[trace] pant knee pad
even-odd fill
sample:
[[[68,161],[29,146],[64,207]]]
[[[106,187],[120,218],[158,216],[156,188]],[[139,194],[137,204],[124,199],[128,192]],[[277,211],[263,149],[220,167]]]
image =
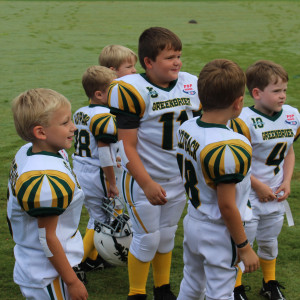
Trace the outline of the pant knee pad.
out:
[[[130,246],[130,250],[131,254],[141,261],[146,262],[147,262],[151,261],[154,257],[157,251],[160,239],[160,231],[156,231],[152,233],[144,233],[142,234],[138,233],[134,233],[132,241]]]
[[[257,241],[258,245],[258,249],[257,253],[260,258],[267,260],[272,260],[276,258],[278,254],[278,244],[277,239],[273,239],[275,240],[267,241]]]
[[[167,253],[171,251],[174,247],[175,232],[176,232],[178,226],[176,225],[169,227],[160,228],[160,240],[158,248],[158,252],[161,253]]]

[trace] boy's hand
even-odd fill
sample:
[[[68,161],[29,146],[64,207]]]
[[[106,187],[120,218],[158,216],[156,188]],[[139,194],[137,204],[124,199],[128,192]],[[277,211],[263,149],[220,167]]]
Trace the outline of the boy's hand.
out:
[[[277,201],[280,202],[286,200],[290,194],[291,189],[290,188],[290,182],[288,181],[283,181],[279,188],[276,190],[275,194],[277,198]]]
[[[261,182],[260,183],[259,185],[255,187],[255,191],[260,202],[265,202],[272,201],[276,199],[276,196],[272,190],[269,186]]]
[[[143,187],[143,190],[147,198],[152,205],[164,205],[167,201],[166,197],[166,193],[164,189],[157,183],[154,181],[152,180],[148,182],[146,186]]]
[[[70,295],[71,299],[72,300],[84,300],[88,299],[88,293],[83,283],[78,279],[73,283],[68,285],[68,291]]]
[[[116,185],[110,185],[109,188],[108,192],[107,195],[108,193],[108,198],[113,198],[119,195],[119,193],[118,189]]]
[[[258,257],[250,245],[250,243],[243,248],[238,249],[238,255],[240,259],[244,264],[245,268],[244,273],[250,273],[256,271],[259,267],[259,259]]]

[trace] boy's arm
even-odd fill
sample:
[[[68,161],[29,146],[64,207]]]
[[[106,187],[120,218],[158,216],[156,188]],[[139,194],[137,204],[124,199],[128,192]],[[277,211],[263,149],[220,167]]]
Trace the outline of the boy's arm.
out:
[[[283,191],[283,195],[277,198],[277,201],[280,202],[284,200],[289,196],[291,189],[290,190],[290,185],[292,177],[295,164],[295,155],[293,147],[293,145],[292,144],[285,158],[284,159],[283,170],[284,174],[283,181],[279,188],[277,189],[275,193],[276,195]]]
[[[108,196],[114,198],[114,197],[119,195],[119,193],[118,189],[116,185],[116,179],[113,167],[113,165],[110,166],[102,167],[104,173],[109,183]],[[98,147],[98,151],[101,151],[101,148],[106,147],[110,148],[109,147],[109,144],[98,141],[97,143]],[[110,149],[108,149],[108,150],[110,154]],[[117,162],[112,162],[115,163]]]
[[[217,191],[218,203],[221,214],[226,226],[228,229],[235,244],[238,245],[243,244],[247,239],[244,229],[239,211],[236,205],[235,198],[235,183],[219,183],[217,186]],[[245,266],[245,273],[256,271],[259,267],[259,260],[257,256],[251,247],[249,243],[241,248],[238,248],[238,254],[240,258],[243,262]]]
[[[260,202],[265,202],[272,201],[276,199],[276,196],[270,187],[262,182],[252,175],[251,176],[251,186],[256,193],[257,196]]]
[[[154,181],[152,179],[146,170],[140,158],[136,149],[137,141],[137,128],[131,129],[123,129],[119,128],[118,131],[119,140],[123,140],[124,147],[126,155],[129,161],[126,166],[130,173],[134,178],[143,190],[147,198],[152,205],[162,205],[167,202],[166,197],[166,193],[164,189],[160,185]]]
[[[83,283],[79,280],[77,276],[73,270],[68,260],[60,242],[56,235],[56,229],[58,220],[58,216],[48,216],[44,217],[37,217],[38,223],[39,231],[40,240],[42,240],[42,245],[45,252],[45,246],[46,248],[47,256],[50,261],[68,287],[68,290],[72,300],[85,300],[89,297],[86,289]]]

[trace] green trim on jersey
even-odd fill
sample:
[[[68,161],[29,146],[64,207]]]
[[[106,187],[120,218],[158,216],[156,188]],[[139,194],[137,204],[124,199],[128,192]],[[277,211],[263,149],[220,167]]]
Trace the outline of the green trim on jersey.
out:
[[[162,87],[157,85],[150,81],[146,74],[147,73],[140,73],[142,74],[138,74],[140,75],[148,82],[152,85],[160,89],[168,92],[170,91],[176,86],[178,79],[177,79],[173,81],[169,82],[169,87],[165,88]]]
[[[104,107],[109,109],[108,105],[96,104],[90,104],[87,106],[91,108],[98,107]]]
[[[261,112],[254,108],[254,106],[252,106],[248,108],[250,109],[254,112],[274,122],[275,121],[280,117],[283,112],[283,109],[281,109],[281,111],[277,113],[276,112],[273,116],[269,116]]]
[[[201,121],[201,120],[200,116],[196,121],[197,125],[201,127],[208,128],[214,127],[221,128],[228,130],[230,129],[226,126],[227,125],[213,123],[209,123]]]
[[[33,153],[32,150],[32,146],[28,149],[27,154],[29,156],[38,155],[42,155],[53,156],[58,158],[62,158],[63,160],[63,158],[59,153],[55,153],[44,151]]]

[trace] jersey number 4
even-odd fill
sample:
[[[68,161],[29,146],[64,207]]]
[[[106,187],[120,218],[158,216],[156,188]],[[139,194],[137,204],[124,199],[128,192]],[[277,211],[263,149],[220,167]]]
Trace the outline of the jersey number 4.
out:
[[[279,166],[282,161],[283,161],[287,147],[287,143],[286,142],[284,143],[279,143],[275,145],[275,146],[269,155],[267,159],[265,164],[269,166],[276,166],[276,168],[274,170],[274,175],[276,175],[279,171],[280,170]]]

